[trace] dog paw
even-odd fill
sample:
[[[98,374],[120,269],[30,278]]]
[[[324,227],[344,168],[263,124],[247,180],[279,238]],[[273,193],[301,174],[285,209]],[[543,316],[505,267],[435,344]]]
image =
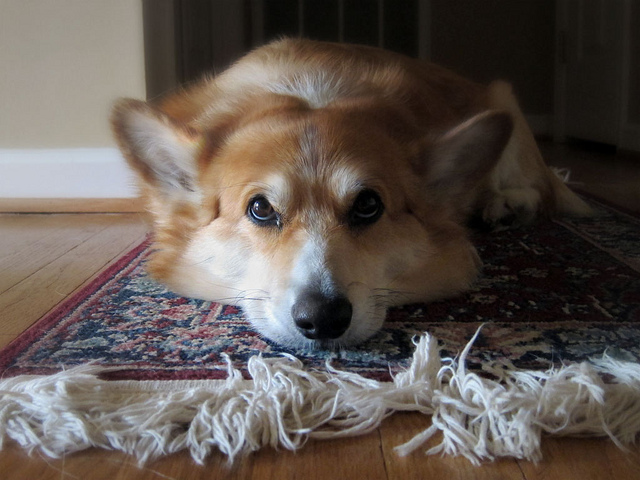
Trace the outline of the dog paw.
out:
[[[530,188],[513,189],[503,190],[495,195],[485,206],[481,213],[476,216],[476,222],[480,221],[483,227],[482,230],[497,231],[515,228],[532,223],[536,216],[540,203],[540,195],[537,190]]]

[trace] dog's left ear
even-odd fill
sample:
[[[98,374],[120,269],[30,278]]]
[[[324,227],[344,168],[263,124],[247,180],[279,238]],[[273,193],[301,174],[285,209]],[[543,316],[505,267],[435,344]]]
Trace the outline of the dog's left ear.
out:
[[[513,121],[508,113],[489,111],[477,115],[457,126],[429,145],[426,154],[422,154],[421,164],[416,165],[418,172],[425,180],[429,195],[441,201],[464,196],[466,192],[474,188],[495,165],[499,159],[511,136],[513,129]]]

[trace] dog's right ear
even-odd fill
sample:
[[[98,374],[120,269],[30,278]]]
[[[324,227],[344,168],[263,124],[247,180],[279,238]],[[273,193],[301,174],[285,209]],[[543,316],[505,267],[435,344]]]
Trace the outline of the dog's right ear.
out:
[[[145,184],[161,197],[172,200],[188,200],[198,196],[199,192],[198,181],[197,156],[203,137],[194,130],[179,124],[165,114],[142,101],[130,99],[121,99],[114,106],[111,118],[112,129],[123,155]]]
[[[425,180],[427,191],[437,200],[446,201],[453,198],[458,203],[462,202],[467,193],[473,190],[498,161],[510,138],[513,130],[513,121],[508,113],[494,111],[486,111],[473,117],[454,128],[430,144],[418,167],[419,172]]]

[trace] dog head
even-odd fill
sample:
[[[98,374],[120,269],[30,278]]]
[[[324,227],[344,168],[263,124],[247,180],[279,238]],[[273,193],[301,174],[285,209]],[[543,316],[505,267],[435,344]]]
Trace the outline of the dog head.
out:
[[[367,109],[337,106],[314,110],[298,103],[202,125],[187,125],[142,102],[126,100],[117,104],[111,121],[122,152],[139,177],[143,194],[154,220],[155,252],[149,263],[150,272],[180,294],[240,306],[256,330],[280,344],[299,347],[305,345],[336,347],[360,342],[379,331],[389,305],[431,300],[459,293],[475,279],[480,264],[459,219],[477,184],[495,164],[511,133],[511,121],[505,113],[485,112],[439,136],[412,141],[415,132],[393,120],[393,114],[377,116]]]

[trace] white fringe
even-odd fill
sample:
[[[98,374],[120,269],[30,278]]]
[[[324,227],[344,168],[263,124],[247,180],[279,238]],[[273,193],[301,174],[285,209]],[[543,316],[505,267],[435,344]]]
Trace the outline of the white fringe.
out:
[[[607,356],[592,363],[573,364],[544,372],[518,370],[509,366],[490,366],[483,375],[466,370],[465,362],[475,336],[462,352],[459,359],[441,358],[436,339],[426,334],[418,340],[411,365],[391,382],[380,382],[326,366],[326,372],[304,370],[301,362],[292,356],[270,359],[254,356],[247,366],[253,380],[243,380],[240,372],[228,363],[228,379],[219,381],[125,382],[103,381],[96,376],[106,370],[98,366],[81,366],[50,376],[21,376],[0,380],[0,449],[5,439],[12,439],[30,452],[37,450],[53,458],[91,447],[121,450],[137,457],[140,463],[187,448],[200,465],[215,447],[228,456],[229,461],[267,445],[294,450],[300,448],[308,438],[329,438],[360,435],[376,429],[386,417],[397,411],[417,411],[432,416],[432,426],[395,450],[406,456],[441,431],[442,441],[426,453],[462,455],[474,463],[506,456],[538,461],[542,434],[610,437],[620,448],[635,441],[640,430],[640,365],[615,360]]]

